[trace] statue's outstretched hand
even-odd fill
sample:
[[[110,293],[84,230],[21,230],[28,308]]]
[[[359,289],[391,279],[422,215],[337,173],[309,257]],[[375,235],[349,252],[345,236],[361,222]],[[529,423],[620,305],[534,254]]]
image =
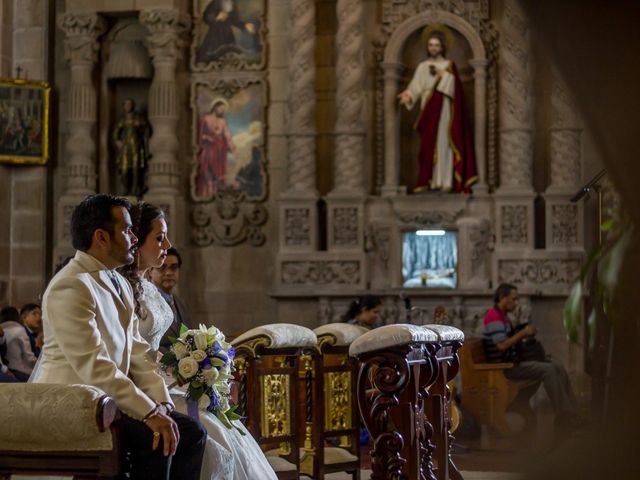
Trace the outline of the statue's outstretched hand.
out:
[[[398,98],[401,105],[404,105],[410,103],[412,99],[411,95],[408,90],[405,90],[398,95]]]

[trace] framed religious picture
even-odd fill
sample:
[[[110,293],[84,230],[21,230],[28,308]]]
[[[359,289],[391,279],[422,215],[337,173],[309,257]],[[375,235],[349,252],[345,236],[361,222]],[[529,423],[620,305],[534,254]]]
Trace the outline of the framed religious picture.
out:
[[[51,87],[47,82],[13,79],[0,79],[0,162],[18,164],[46,164],[49,158],[49,111]]]
[[[264,36],[265,0],[193,0],[194,22],[193,42],[191,48],[191,66],[193,71],[202,72],[217,70],[260,70],[265,66],[264,43]]]
[[[267,183],[264,154],[264,113],[266,101],[265,85],[263,79],[234,79],[228,80],[197,81],[192,88],[193,126],[193,140],[195,156],[191,179],[192,198],[196,201],[205,202],[213,200],[224,190],[234,190],[242,193],[242,197],[251,202],[259,202],[265,199],[267,194]]]

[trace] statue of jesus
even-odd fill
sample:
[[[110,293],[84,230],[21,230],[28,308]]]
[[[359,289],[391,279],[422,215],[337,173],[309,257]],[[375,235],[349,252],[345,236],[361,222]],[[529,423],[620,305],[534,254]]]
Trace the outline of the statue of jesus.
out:
[[[428,59],[419,64],[407,89],[398,95],[400,103],[410,110],[419,102],[421,110],[416,126],[420,136],[421,144],[419,154],[419,174],[414,192],[420,192],[428,189],[469,193],[477,178],[472,130],[464,106],[462,84],[454,62],[446,58],[446,45],[444,32],[428,26],[432,30],[427,36]]]

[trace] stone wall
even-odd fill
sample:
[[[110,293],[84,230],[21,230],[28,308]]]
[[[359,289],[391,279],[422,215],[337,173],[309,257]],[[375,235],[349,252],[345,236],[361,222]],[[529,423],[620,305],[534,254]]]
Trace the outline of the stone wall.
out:
[[[30,166],[11,166],[0,163],[0,196],[1,216],[3,227],[0,232],[0,305],[9,304],[19,307],[28,302],[38,301],[44,289],[51,250],[51,243],[48,234],[52,224],[49,199],[48,172],[52,167]],[[5,0],[1,2],[0,77],[14,77],[19,73],[21,78],[32,80],[49,80],[49,63],[52,53],[52,47],[48,40],[50,29],[50,2],[39,0]]]

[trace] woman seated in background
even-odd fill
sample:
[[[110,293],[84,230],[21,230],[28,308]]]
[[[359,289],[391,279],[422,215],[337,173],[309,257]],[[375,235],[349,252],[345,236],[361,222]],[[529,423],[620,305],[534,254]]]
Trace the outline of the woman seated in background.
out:
[[[371,329],[376,327],[379,319],[380,312],[381,300],[378,296],[366,295],[360,297],[352,302],[343,318],[344,322],[364,327],[364,328]]]

